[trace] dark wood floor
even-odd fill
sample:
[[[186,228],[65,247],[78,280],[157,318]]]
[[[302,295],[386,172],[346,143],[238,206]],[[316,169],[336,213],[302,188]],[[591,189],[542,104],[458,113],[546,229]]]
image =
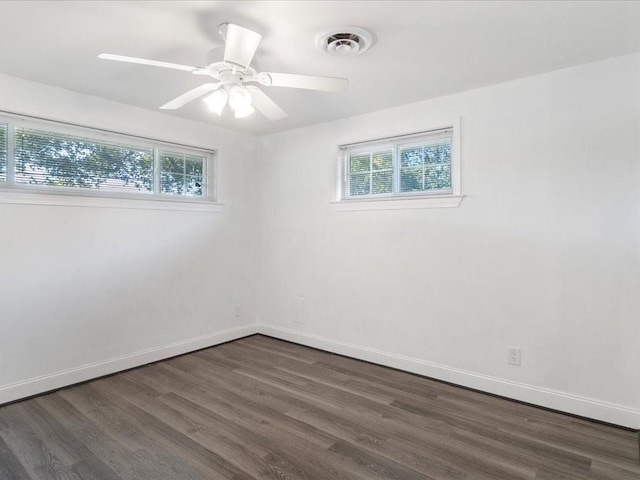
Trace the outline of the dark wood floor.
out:
[[[261,336],[254,336],[0,408],[0,480],[35,479],[180,479],[473,479],[640,479],[636,433],[523,405],[396,371]]]

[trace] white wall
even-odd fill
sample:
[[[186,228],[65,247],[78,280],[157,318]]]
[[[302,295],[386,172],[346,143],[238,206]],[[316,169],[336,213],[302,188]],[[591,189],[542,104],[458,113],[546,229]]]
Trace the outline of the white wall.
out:
[[[256,211],[253,186],[256,138],[158,113],[7,76],[0,76],[0,109],[34,115],[218,150],[219,201],[225,203],[219,213],[205,212],[6,204],[0,202],[0,403],[53,388],[255,332],[256,309],[255,294]],[[241,318],[233,316],[233,305],[241,304]]]
[[[527,401],[636,428],[640,427],[640,56],[627,56],[261,138],[259,144],[261,236],[260,240],[259,327],[265,333],[448,380]],[[456,209],[335,212],[330,203],[334,196],[337,144],[423,130],[457,116],[462,121],[463,203]],[[507,346],[522,348],[522,368],[507,365]]]
[[[258,331],[532,402],[633,427],[640,428],[640,56],[629,56],[265,137],[260,139],[113,102],[0,75],[0,108],[161,139],[218,149],[219,199],[225,204],[220,213],[0,204],[0,403]],[[330,203],[334,196],[337,144],[421,130],[456,117],[462,117],[463,191],[467,196],[458,209],[336,212]],[[508,345],[523,349],[523,365],[519,369],[505,364]],[[235,303],[243,305],[241,318],[232,316]]]

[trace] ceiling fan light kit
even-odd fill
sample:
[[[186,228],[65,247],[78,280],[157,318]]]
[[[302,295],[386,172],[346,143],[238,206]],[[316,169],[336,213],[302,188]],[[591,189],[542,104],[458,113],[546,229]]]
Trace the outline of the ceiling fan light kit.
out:
[[[203,99],[210,111],[217,114],[217,115],[221,115],[224,108],[226,104],[228,99],[228,95],[226,91],[222,89],[221,89],[215,91]]]
[[[229,95],[229,105],[234,112],[236,118],[243,118],[252,114],[255,110],[252,105],[252,98],[250,93],[245,88],[238,85],[235,85],[230,88]]]
[[[342,78],[267,72],[259,72],[250,65],[262,38],[260,34],[232,23],[223,23],[218,30],[225,40],[225,47],[222,61],[214,61],[202,67],[189,66],[165,62],[105,53],[98,55],[102,59],[186,71],[196,75],[208,76],[215,81],[198,86],[161,106],[160,109],[173,110],[201,97],[211,112],[221,115],[227,103],[233,111],[235,118],[245,118],[257,110],[270,120],[280,120],[288,115],[259,88],[250,83],[256,83],[265,87],[283,87],[337,92],[346,91],[349,84],[348,79]],[[370,46],[370,34],[368,40],[362,41],[351,38],[340,38],[341,43],[331,47],[344,56],[351,50],[363,51]]]
[[[233,111],[235,118],[243,118],[248,116],[255,112],[255,108],[252,105],[252,97],[250,92],[244,87],[237,85],[228,86],[228,85],[214,91],[213,93],[203,98],[203,100],[210,111],[218,115],[221,115],[227,103]]]

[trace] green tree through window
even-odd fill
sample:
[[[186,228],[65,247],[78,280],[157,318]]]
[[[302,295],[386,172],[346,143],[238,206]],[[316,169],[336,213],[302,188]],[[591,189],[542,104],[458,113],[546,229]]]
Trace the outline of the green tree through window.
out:
[[[165,194],[178,194],[192,196],[201,196],[203,183],[203,163],[204,159],[201,157],[191,156],[178,153],[162,151],[160,155],[161,161],[161,191]]]
[[[342,147],[344,151],[346,177],[343,186],[343,198],[372,196],[383,197],[424,193],[451,194],[454,189],[452,174],[452,149],[453,127],[415,135],[404,136]]]
[[[121,196],[142,195],[169,200],[177,196],[214,201],[213,190],[209,184],[213,173],[211,152],[190,147],[123,134],[82,127],[71,127],[51,121],[20,118],[13,122],[13,117],[3,118],[0,127],[0,182],[4,185],[13,185],[41,193],[52,192],[52,188],[92,191],[98,191],[107,196]]]
[[[443,143],[443,144],[415,147],[404,149],[400,149],[400,192],[406,192],[432,190],[441,190],[451,188],[451,147],[450,143]]]
[[[100,143],[83,139],[23,128],[17,128],[15,135],[15,183],[20,184],[29,184],[128,191],[153,193],[153,150],[143,149],[128,146]]]

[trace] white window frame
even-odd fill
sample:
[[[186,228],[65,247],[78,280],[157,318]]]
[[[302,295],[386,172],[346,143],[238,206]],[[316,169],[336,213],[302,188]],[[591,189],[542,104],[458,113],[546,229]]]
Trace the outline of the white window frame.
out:
[[[336,194],[335,200],[331,202],[335,211],[354,211],[429,208],[453,208],[458,207],[464,197],[462,193],[461,176],[460,118],[451,121],[431,126],[419,132],[407,134],[401,134],[372,140],[348,142],[339,146],[338,151]],[[451,189],[444,191],[428,191],[400,192],[400,159],[398,153],[399,149],[414,145],[425,145],[425,141],[419,141],[420,137],[426,137],[430,134],[445,130],[451,130]],[[372,149],[382,151],[386,149],[394,149],[394,192],[390,193],[349,196],[348,173],[348,164],[349,156],[362,152],[372,151]]]
[[[8,125],[8,141],[6,181],[0,181],[0,203],[19,204],[105,207],[135,209],[186,210],[219,212],[223,204],[216,202],[217,154],[215,150],[174,143],[53,120],[8,113],[0,113],[0,123]],[[118,192],[77,187],[62,187],[42,185],[16,184],[14,180],[15,170],[14,140],[16,128],[24,128],[81,138],[85,140],[146,149],[153,151],[154,171],[153,193]],[[165,194],[161,192],[160,177],[160,151],[169,151],[204,158],[203,171],[203,193],[202,197]]]

